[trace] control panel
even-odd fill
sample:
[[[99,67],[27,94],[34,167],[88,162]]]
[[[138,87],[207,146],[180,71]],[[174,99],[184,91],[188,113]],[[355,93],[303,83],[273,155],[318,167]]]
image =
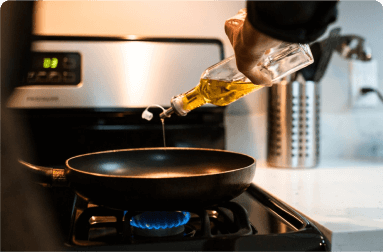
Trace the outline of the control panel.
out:
[[[73,53],[39,52],[33,52],[32,55],[31,65],[28,72],[26,79],[26,83],[29,85],[78,85],[81,81],[81,57],[79,53]]]

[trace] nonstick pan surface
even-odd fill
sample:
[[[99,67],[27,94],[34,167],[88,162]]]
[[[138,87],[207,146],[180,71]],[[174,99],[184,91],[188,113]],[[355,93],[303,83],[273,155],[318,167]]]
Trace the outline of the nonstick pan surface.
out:
[[[96,204],[118,209],[133,210],[187,210],[210,206],[232,199],[244,192],[252,181],[255,173],[255,160],[251,157],[243,154],[221,150],[188,148],[146,148],[144,149],[133,149],[109,151],[93,153],[78,156],[68,159],[66,163],[67,167],[65,173],[70,185],[78,195]]]

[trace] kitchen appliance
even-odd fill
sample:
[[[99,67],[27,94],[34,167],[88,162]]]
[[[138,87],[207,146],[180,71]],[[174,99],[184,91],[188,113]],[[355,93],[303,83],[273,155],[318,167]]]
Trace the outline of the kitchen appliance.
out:
[[[87,37],[65,36],[34,36],[31,49],[33,53],[28,74],[24,83],[20,83],[19,87],[15,89],[8,103],[8,107],[21,108],[144,108],[152,104],[167,106],[172,94],[194,87],[199,80],[200,73],[207,67],[224,58],[222,41],[215,39],[168,38],[146,38],[133,36],[121,37]]]
[[[93,203],[117,209],[144,210],[180,210],[195,207],[206,207],[230,200],[244,192],[253,180],[255,172],[255,159],[243,154],[221,150],[194,148],[141,148],[139,149],[115,150],[80,155],[67,160],[65,170],[33,166],[24,162],[23,163],[33,174],[38,176],[38,182],[46,183],[50,181],[52,185],[62,185],[69,184],[77,194]]]
[[[222,41],[211,39],[166,38],[104,37],[35,36],[32,45],[33,54],[29,70],[24,82],[15,89],[8,102],[8,107],[28,122],[37,158],[36,163],[42,165],[63,164],[68,158],[76,155],[104,150],[163,146],[162,127],[157,117],[150,122],[141,118],[142,111],[150,105],[155,104],[166,106],[173,93],[192,87],[199,81],[199,74],[209,65],[224,58]],[[224,108],[208,106],[199,110],[190,117],[167,120],[165,125],[166,141],[170,147],[199,147],[225,149],[223,118]],[[153,114],[159,114],[154,107]]]
[[[176,227],[182,227],[179,233],[172,227],[158,235],[158,229],[151,227],[153,221],[148,224],[143,219],[139,225],[144,228],[137,229],[137,220],[146,213],[127,210],[115,210],[101,207],[90,203],[79,197],[75,198],[71,221],[71,225],[67,245],[77,250],[88,251],[110,250],[114,251],[121,250],[127,251],[150,250],[186,250],[200,251],[204,250],[227,251],[250,251],[328,251],[330,243],[312,223],[300,214],[253,184],[251,184],[247,191],[232,201],[208,208],[193,208],[181,214],[185,214],[187,222],[179,222]],[[173,222],[169,217],[167,221],[158,221],[156,225],[169,226]],[[157,216],[170,216],[167,214],[158,212]]]
[[[171,83],[180,83],[190,79],[190,87],[196,86],[200,72],[208,66],[223,59],[223,48],[220,41],[184,39],[96,38],[84,37],[66,37],[36,36],[32,49],[39,53],[45,52],[38,62],[42,64],[26,76],[26,81],[15,90],[8,104],[13,110],[15,115],[23,118],[28,123],[36,158],[31,160],[21,158],[24,164],[62,169],[55,173],[51,170],[54,180],[46,181],[46,185],[60,180],[65,162],[69,157],[91,152],[119,149],[159,147],[163,146],[161,125],[156,117],[149,122],[140,118],[144,108],[154,103],[166,105],[170,97],[165,97],[163,104],[156,95],[164,90],[168,95],[179,91],[168,91],[178,85],[169,84],[165,66],[169,64],[182,69]],[[53,186],[44,188],[55,205],[55,211],[60,222],[57,228],[68,238],[63,250],[212,250],[281,250],[326,250],[328,241],[312,223],[295,211],[253,184],[246,191],[232,201],[205,208],[194,206],[182,212],[185,218],[178,212],[168,214],[181,226],[161,221],[155,225],[173,226],[159,231],[151,227],[152,223],[140,223],[137,219],[145,217],[145,212],[131,209],[114,209],[96,205],[85,198],[75,195],[71,188]],[[185,117],[176,117],[166,120],[166,144],[173,147],[190,147],[225,149],[223,117],[225,108],[204,106]],[[135,64],[125,64],[125,60],[139,61],[143,54],[159,64],[147,64],[161,69],[139,73],[139,68],[128,73],[138,76],[132,77],[125,72],[128,67],[134,68]],[[80,60],[71,65],[82,74],[69,85],[61,85],[69,76],[61,63],[75,62],[68,59],[71,55]],[[124,52],[122,45],[135,42],[150,43],[154,50],[129,50],[131,58],[122,60]],[[192,63],[181,50],[173,55],[172,45],[193,51],[196,46],[200,54],[194,57],[200,64]],[[140,95],[139,86],[156,91],[149,95],[152,99]],[[164,54],[157,50],[156,45],[167,47]],[[157,57],[163,58],[171,54],[174,58],[162,62]],[[61,73],[61,82],[57,85],[51,82],[60,80],[57,73]],[[137,226],[149,227],[146,231],[139,230]],[[184,78],[189,73],[197,79]],[[150,109],[157,116],[161,110]],[[50,69],[42,73],[41,68]],[[58,52],[68,54],[50,54]]]
[[[172,94],[194,86],[199,80],[200,73],[208,66],[223,59],[223,43],[215,39],[174,38],[142,38],[134,36],[117,37],[41,36],[34,36],[32,44],[32,57],[28,73],[24,82],[18,84],[6,104],[12,110],[14,115],[27,124],[26,128],[33,150],[32,160],[21,155],[20,160],[35,166],[49,167],[63,170],[65,162],[68,158],[86,153],[118,149],[163,147],[162,126],[158,116],[161,110],[151,109],[155,116],[150,122],[142,119],[141,115],[146,107],[155,103],[166,106]],[[174,118],[166,121],[165,128],[167,147],[185,147],[225,149],[224,108],[207,106],[196,111],[186,118]],[[74,193],[70,188],[63,187],[42,188],[54,204],[62,233],[68,234]]]
[[[77,192],[74,198],[67,241],[65,245],[75,250],[180,250],[252,250],[327,251],[329,242],[312,223],[291,208],[251,183],[255,169],[254,159],[242,154],[219,150],[172,148],[147,148],[93,153],[70,158],[67,162],[68,169],[64,175],[60,170],[37,167],[23,162],[42,182],[57,186],[66,184],[68,179]],[[62,249],[69,249],[63,245]]]

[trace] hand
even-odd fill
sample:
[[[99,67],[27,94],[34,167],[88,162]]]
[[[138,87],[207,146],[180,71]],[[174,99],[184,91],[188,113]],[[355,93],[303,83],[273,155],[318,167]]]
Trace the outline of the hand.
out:
[[[238,70],[242,73],[255,84],[259,85],[270,86],[272,85],[271,78],[267,75],[257,70],[257,65],[265,52],[271,48],[279,45],[282,42],[265,35],[253,28],[246,17],[247,13],[246,9],[241,9],[236,15],[225,22],[225,31],[234,49],[236,60]]]

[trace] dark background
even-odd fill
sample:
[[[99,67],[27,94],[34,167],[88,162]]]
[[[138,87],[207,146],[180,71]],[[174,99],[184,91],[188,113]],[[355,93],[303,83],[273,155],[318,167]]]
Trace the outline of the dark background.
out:
[[[1,251],[13,250],[22,251],[31,250],[35,251],[46,250],[57,250],[58,238],[59,236],[53,228],[55,219],[49,210],[51,207],[40,190],[32,183],[30,178],[17,161],[17,158],[21,155],[33,158],[33,151],[29,143],[29,138],[25,133],[25,129],[29,126],[24,122],[15,118],[11,111],[5,107],[5,103],[11,92],[21,81],[29,61],[32,28],[33,2],[19,2],[13,1],[4,3],[1,7],[1,127]]]

